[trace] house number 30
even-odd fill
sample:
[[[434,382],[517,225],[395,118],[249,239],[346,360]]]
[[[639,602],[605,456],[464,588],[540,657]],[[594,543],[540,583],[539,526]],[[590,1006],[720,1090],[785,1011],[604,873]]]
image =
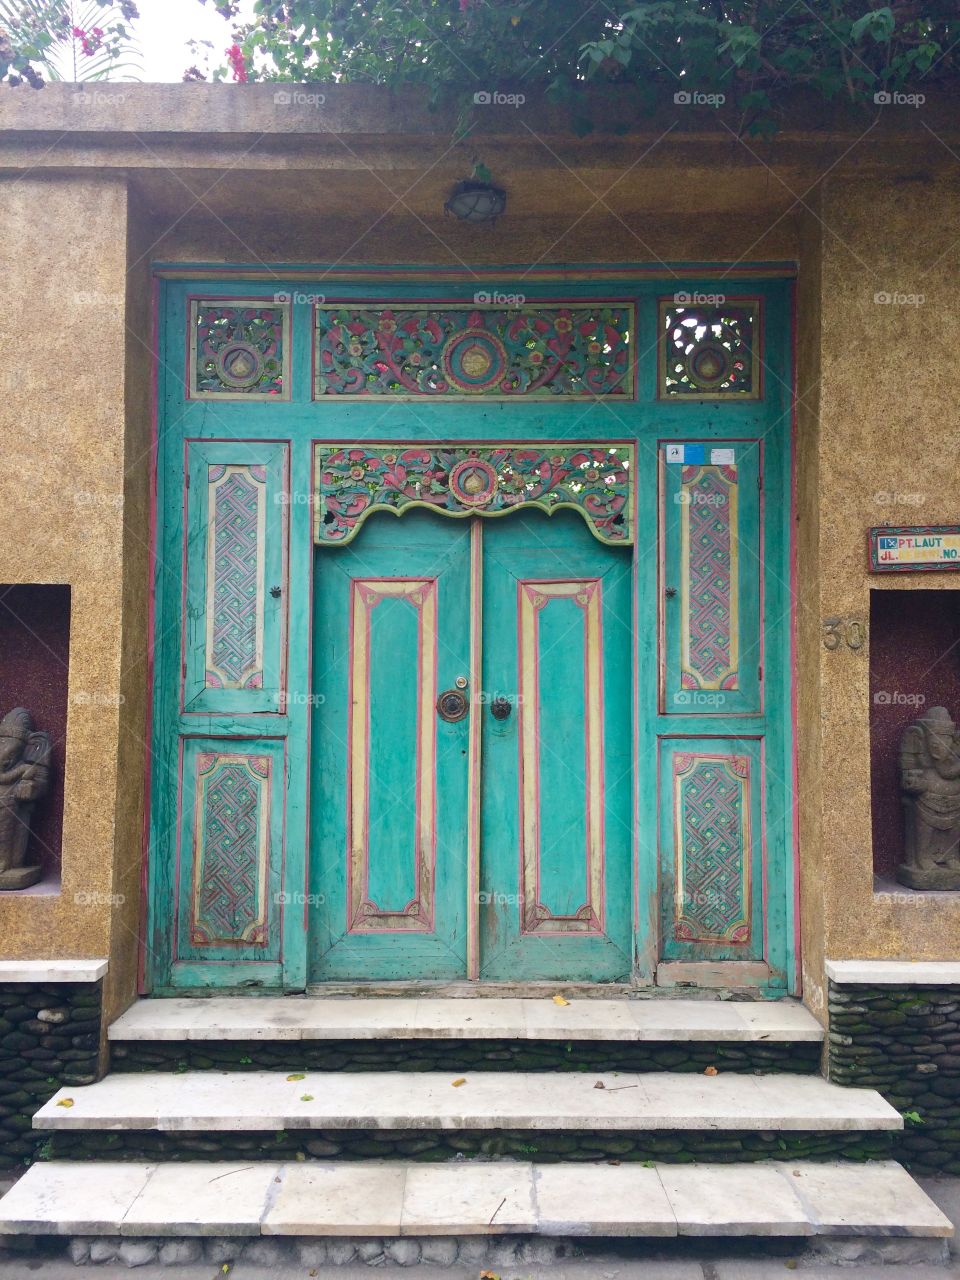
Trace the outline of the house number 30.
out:
[[[824,647],[831,651],[839,648],[843,645],[854,651],[862,649],[865,640],[866,630],[864,623],[857,619],[847,619],[840,617],[828,617],[823,620],[823,641]]]

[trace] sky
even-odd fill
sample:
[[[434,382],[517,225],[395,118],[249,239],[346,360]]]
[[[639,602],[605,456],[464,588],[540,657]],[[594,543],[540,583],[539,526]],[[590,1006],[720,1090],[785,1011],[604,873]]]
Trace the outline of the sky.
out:
[[[205,63],[186,46],[191,39],[213,41],[213,66],[224,64],[223,52],[231,42],[232,24],[218,15],[210,4],[201,4],[199,0],[137,0],[141,18],[134,26],[141,57],[140,78],[144,81],[180,81],[185,70],[196,62],[203,68]],[[241,16],[252,16],[252,0],[245,0],[241,7]]]

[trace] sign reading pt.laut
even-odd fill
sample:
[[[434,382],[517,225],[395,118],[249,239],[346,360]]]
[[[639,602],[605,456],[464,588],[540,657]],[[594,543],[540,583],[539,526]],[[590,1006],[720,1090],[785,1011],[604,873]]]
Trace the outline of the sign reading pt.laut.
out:
[[[869,550],[870,570],[877,573],[888,572],[910,572],[960,570],[960,525],[945,526],[885,527],[869,529]]]

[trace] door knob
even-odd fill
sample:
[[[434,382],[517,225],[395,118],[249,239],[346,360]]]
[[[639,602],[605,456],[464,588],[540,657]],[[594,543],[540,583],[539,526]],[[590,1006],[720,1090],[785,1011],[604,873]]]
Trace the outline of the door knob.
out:
[[[457,722],[465,718],[469,710],[469,702],[464,693],[458,689],[451,689],[443,692],[439,695],[436,705],[437,713],[442,720],[452,723]]]
[[[492,699],[491,706],[491,714],[498,720],[502,721],[507,719],[511,715],[512,705],[511,700],[503,695],[497,695]]]

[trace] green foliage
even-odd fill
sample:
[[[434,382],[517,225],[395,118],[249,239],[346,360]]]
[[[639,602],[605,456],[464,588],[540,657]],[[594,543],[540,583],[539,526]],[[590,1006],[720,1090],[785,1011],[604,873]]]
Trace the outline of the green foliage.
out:
[[[902,1113],[903,1119],[910,1124],[916,1126],[924,1124],[925,1122],[921,1115],[915,1110],[907,1110]]]
[[[474,94],[497,90],[524,93],[528,104],[545,93],[569,105],[573,127],[582,134],[597,126],[582,90],[589,83],[632,86],[636,114],[647,114],[685,93],[718,96],[740,111],[742,129],[771,132],[783,121],[793,90],[805,90],[829,101],[839,96],[874,109],[875,93],[930,94],[935,83],[955,78],[960,64],[960,14],[956,0],[898,0],[882,7],[868,0],[806,0],[793,6],[782,0],[645,0],[622,8],[624,1],[594,5],[572,0],[255,0],[255,20],[236,31],[251,79],[371,83],[396,88],[413,85],[427,88],[433,107],[461,106],[473,111]],[[229,18],[237,15],[234,0],[201,0]],[[605,129],[629,127],[630,120],[610,119],[608,105],[602,123]]]
[[[136,64],[129,23],[140,15],[133,0],[21,0],[0,0],[0,79],[14,86],[26,83],[40,89],[45,78],[75,82],[115,79],[133,70]]]

